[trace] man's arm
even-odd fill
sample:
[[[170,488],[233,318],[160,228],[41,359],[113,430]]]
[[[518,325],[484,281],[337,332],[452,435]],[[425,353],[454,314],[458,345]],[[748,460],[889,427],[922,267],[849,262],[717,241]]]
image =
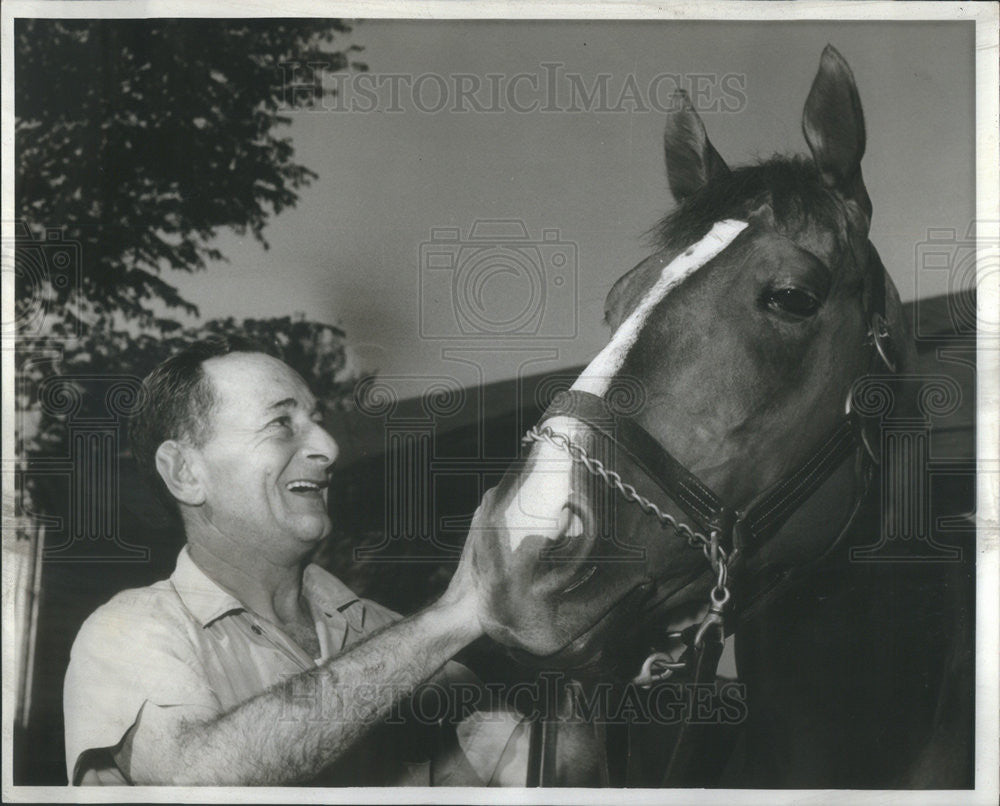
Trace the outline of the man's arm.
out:
[[[171,708],[152,712],[148,720],[141,716],[123,746],[127,760],[119,756],[134,784],[219,785],[276,785],[310,779],[342,754],[371,727],[390,714],[391,707],[425,680],[463,647],[482,634],[474,601],[453,593],[462,571],[458,573],[448,594],[429,608],[386,628],[319,667],[275,687],[208,722],[191,722],[171,715]]]

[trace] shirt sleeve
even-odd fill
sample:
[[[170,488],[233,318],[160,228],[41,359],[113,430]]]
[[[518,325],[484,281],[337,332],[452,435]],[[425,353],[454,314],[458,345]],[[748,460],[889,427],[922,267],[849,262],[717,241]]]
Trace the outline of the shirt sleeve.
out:
[[[99,609],[84,623],[73,645],[64,685],[64,711],[67,769],[70,783],[128,783],[128,770],[119,770],[113,759],[142,711],[149,713],[179,707],[188,718],[210,718],[222,712],[220,703],[209,687],[182,626],[172,622],[156,609],[154,602],[131,599],[126,593]]]

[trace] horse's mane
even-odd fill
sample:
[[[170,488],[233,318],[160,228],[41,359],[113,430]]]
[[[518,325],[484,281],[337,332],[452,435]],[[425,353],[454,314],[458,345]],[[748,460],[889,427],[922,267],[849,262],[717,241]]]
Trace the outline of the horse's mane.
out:
[[[726,175],[715,177],[660,220],[646,235],[653,245],[662,249],[680,249],[705,236],[715,222],[728,218],[743,218],[763,204],[770,205],[777,227],[792,235],[811,225],[819,225],[836,232],[843,232],[843,216],[832,193],[824,186],[813,160],[799,156],[774,156],[766,161],[733,169]]]

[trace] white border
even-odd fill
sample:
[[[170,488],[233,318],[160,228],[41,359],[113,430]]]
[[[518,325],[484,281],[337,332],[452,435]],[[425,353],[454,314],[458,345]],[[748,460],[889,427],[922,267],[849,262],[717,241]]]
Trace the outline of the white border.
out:
[[[917,0],[902,3],[879,0],[842,0],[838,2],[783,0],[717,0],[708,3],[691,0],[662,0],[658,2],[622,2],[614,0],[584,0],[553,2],[536,0],[428,0],[419,3],[406,0],[370,0],[366,2],[303,0],[214,0],[210,3],[192,0],[7,0],[4,4],[4,17],[114,18],[183,17],[311,17],[453,19],[661,19],[684,20],[886,20],[923,21],[974,20],[986,24],[998,18],[990,3],[940,2]]]
[[[213,2],[211,7],[196,0],[151,0],[147,2],[24,2],[12,0],[2,5],[2,206],[3,238],[9,240],[14,217],[13,120],[13,21],[15,17],[293,17],[297,16],[442,19],[471,18],[565,19],[788,20],[974,20],[976,27],[977,219],[989,223],[978,234],[991,247],[979,246],[980,265],[997,266],[1000,170],[998,142],[998,6],[994,3],[921,2],[582,2],[419,2],[319,3],[305,0]],[[977,565],[976,791],[737,790],[674,790],[667,799],[680,803],[784,804],[997,803],[1000,730],[998,691],[998,629],[1000,625],[1000,529],[1000,491],[1000,428],[996,414],[999,408],[1000,344],[980,340],[978,355],[978,447],[979,469],[978,488],[979,547]],[[626,800],[636,804],[663,803],[663,790],[445,789],[350,788],[344,789],[276,788],[107,788],[15,787],[11,784],[13,693],[4,685],[2,795],[5,801],[148,802],[198,801],[202,802],[341,803],[378,802],[449,803],[594,803]],[[993,321],[1000,304],[1000,274],[995,272],[979,285],[978,305],[984,321]],[[14,422],[11,383],[3,382],[3,468],[11,468]],[[10,679],[10,620],[4,588],[3,668],[5,681]],[[12,277],[3,278],[3,321],[13,321]],[[3,473],[4,522],[13,493],[11,473]],[[3,379],[13,378],[13,356],[6,343],[2,355]]]
[[[1000,417],[1000,338],[994,333],[987,339],[979,336],[977,353],[977,501],[976,718],[976,751],[975,778],[977,786],[992,792],[992,803],[998,803],[998,775],[1000,771],[1000,703],[998,699],[998,680],[1000,676],[1000,593]],[[977,267],[1000,265],[1000,202],[997,197],[1000,178],[1000,100],[998,96],[998,13],[1000,6],[990,3],[988,8],[991,13],[976,19],[976,180],[978,233]],[[989,317],[1000,309],[1000,272],[994,271],[979,287],[977,306],[980,321],[992,321]]]

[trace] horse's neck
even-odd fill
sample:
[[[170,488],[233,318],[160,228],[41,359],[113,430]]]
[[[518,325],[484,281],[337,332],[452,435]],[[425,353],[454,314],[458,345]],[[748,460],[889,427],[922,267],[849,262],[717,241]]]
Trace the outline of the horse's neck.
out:
[[[962,587],[960,564],[864,561],[850,550],[879,543],[883,515],[877,484],[871,500],[835,555],[762,610],[753,620],[741,626],[736,637],[740,681],[746,688],[749,719],[744,727],[745,761],[736,779],[739,785],[782,787],[894,787],[907,776],[937,730],[942,712],[938,698],[958,650],[971,638],[948,615],[965,609],[950,600]],[[960,713],[950,721],[965,724]]]

